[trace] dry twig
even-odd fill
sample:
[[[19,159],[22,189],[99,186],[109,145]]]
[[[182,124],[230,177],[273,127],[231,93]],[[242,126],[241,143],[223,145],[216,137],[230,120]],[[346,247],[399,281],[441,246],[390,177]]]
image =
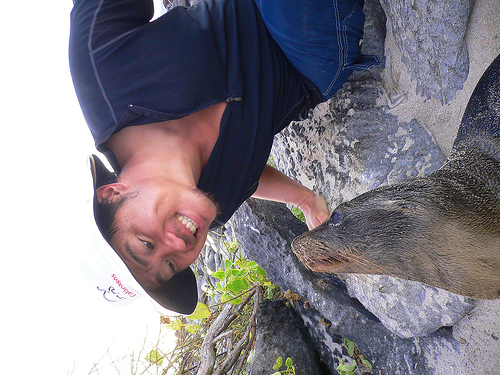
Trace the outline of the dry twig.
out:
[[[238,305],[232,314],[233,306],[228,303],[213,322],[209,329],[205,338],[201,346],[200,354],[201,362],[196,375],[221,375],[227,373],[240,359],[239,368],[241,368],[248,355],[251,344],[255,335],[250,334],[254,332],[255,322],[255,317],[258,309],[258,305],[260,297],[260,286],[256,285],[248,292],[248,296]],[[224,332],[233,321],[237,318],[244,307],[253,297],[254,301],[254,305],[250,321],[243,336],[232,349],[228,351],[226,358],[218,368],[214,370],[217,355],[216,350],[216,346],[217,342],[231,334],[232,336],[232,331]],[[241,353],[246,342],[245,356],[242,358]],[[248,339],[252,336],[252,340]]]

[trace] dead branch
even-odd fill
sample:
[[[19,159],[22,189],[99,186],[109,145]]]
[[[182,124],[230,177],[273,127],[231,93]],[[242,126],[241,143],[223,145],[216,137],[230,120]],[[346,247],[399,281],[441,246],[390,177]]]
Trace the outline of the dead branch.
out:
[[[253,310],[251,318],[244,335],[243,336],[234,347],[228,354],[226,358],[218,369],[214,373],[214,375],[221,375],[227,373],[231,368],[240,358],[243,346],[249,339],[250,335],[255,324],[255,317],[257,313],[259,301],[260,289],[257,285],[254,290],[254,303]],[[245,304],[249,301],[246,302],[244,300]],[[244,304],[242,303],[240,307]],[[248,353],[245,354],[248,356]]]
[[[260,295],[260,287],[257,285],[248,291],[248,295],[235,309],[234,313],[232,313],[233,307],[230,303],[226,304],[215,320],[213,321],[201,346],[200,355],[201,362],[196,375],[220,375],[224,374],[231,369],[240,358],[242,349],[245,343],[248,343],[250,335],[254,330],[255,322],[255,317],[257,312]],[[228,327],[239,315],[244,306],[253,298],[254,296],[254,305],[251,318],[244,335],[236,344],[232,350],[229,350],[227,356],[218,369],[214,370],[216,359],[216,343],[229,335],[232,335],[232,331],[224,332]],[[245,354],[245,361],[249,352],[248,348],[252,346],[247,344],[247,349]]]
[[[209,375],[213,373],[213,368],[215,364],[216,355],[215,348],[215,344],[214,340],[219,334],[223,330],[227,327],[226,322],[232,309],[232,305],[227,304],[220,313],[217,318],[213,321],[201,346],[200,353],[201,363],[196,375]]]

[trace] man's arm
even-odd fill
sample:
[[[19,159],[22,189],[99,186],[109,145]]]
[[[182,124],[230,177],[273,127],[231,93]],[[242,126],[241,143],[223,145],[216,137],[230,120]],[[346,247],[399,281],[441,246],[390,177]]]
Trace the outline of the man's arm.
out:
[[[328,218],[329,212],[326,201],[306,187],[288,177],[273,167],[267,164],[259,180],[259,185],[253,197],[262,199],[271,200],[279,202],[291,204],[301,209],[305,216],[307,225],[309,229],[315,228]]]

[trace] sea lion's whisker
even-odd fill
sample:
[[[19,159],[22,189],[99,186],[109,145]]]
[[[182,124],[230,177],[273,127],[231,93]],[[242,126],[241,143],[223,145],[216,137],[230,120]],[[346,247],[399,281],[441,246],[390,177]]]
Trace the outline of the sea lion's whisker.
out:
[[[345,257],[351,264],[355,265],[360,268],[354,273],[371,274],[384,274],[387,270],[383,266],[376,264],[371,261],[364,259],[362,255],[358,254],[352,254],[352,253]]]

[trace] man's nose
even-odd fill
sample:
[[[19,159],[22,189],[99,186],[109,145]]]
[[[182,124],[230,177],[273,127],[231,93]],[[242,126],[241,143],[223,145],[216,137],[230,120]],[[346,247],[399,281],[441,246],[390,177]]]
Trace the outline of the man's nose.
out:
[[[171,232],[167,232],[164,236],[164,246],[161,247],[165,249],[163,251],[167,254],[178,253],[182,253],[188,251],[188,247],[185,241],[181,238]]]

